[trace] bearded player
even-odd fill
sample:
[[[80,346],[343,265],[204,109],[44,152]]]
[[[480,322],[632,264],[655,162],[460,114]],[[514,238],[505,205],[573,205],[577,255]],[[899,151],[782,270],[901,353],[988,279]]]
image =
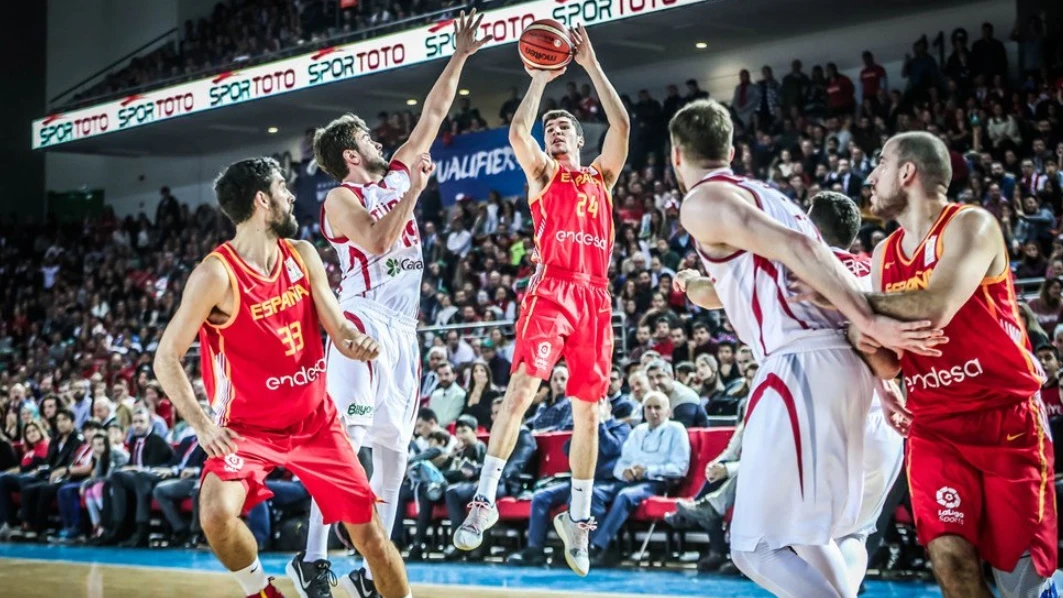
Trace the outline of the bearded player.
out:
[[[863,487],[859,515],[852,529],[841,529],[835,540],[846,562],[851,591],[857,592],[865,577],[868,559],[866,541],[875,530],[876,523],[887,497],[903,466],[903,441],[900,435],[885,422],[880,397],[884,394],[897,395],[900,391],[892,380],[896,373],[888,368],[880,373],[877,368],[878,362],[869,363],[875,372],[885,376],[888,380],[877,379],[865,427],[863,461]],[[872,287],[870,258],[851,255],[847,249],[856,239],[861,223],[861,214],[855,203],[845,195],[828,191],[819,193],[811,200],[808,216],[837,259],[858,279],[861,288],[869,291]],[[687,293],[692,302],[706,309],[723,309],[711,278],[702,276],[695,270],[683,270],[677,274],[674,285],[677,290]]]
[[[738,478],[731,532],[732,557],[736,565],[758,584],[779,596],[795,598],[853,596],[845,559],[835,540],[855,527],[859,514],[863,482],[863,435],[874,386],[873,375],[840,332],[837,316],[810,304],[791,305],[787,281],[791,273],[834,301],[841,313],[860,329],[886,346],[930,352],[941,337],[923,321],[904,323],[873,313],[855,277],[838,260],[805,214],[777,190],[757,181],[734,175],[728,167],[733,157],[733,125],[728,110],[715,101],[698,100],[683,107],[671,120],[672,162],[681,188],[685,191],[680,220],[695,241],[715,290],[740,339],[751,347],[760,365],[747,409],[742,448],[743,473]],[[832,380],[832,384],[811,390],[811,381]]]
[[[919,541],[928,547],[935,575],[947,598],[990,598],[980,561],[990,563],[999,589],[1006,598],[1057,596],[1051,577],[1058,561],[1052,442],[1039,392],[1043,376],[1020,319],[1003,236],[995,217],[981,208],[949,203],[945,195],[952,175],[948,150],[937,137],[919,132],[896,135],[885,144],[879,164],[867,179],[872,187],[872,209],[877,217],[896,220],[902,227],[875,248],[872,267],[876,292],[867,297],[875,311],[901,318],[926,317],[951,340],[937,357],[904,353],[900,358],[880,350],[902,372],[907,390],[907,402],[884,401],[885,414],[897,418],[899,431],[907,434],[909,483]]]
[[[610,125],[599,157],[587,167],[581,166],[580,151],[584,143],[581,126],[574,116],[564,111],[549,111],[543,117],[546,151],[532,137],[532,128],[546,84],[563,74],[565,69],[551,71],[528,69],[532,82],[513,119],[509,137],[516,157],[528,180],[528,193],[540,263],[524,300],[516,327],[517,338],[512,377],[492,431],[487,455],[468,517],[454,533],[454,545],[461,550],[473,550],[481,544],[484,532],[497,522],[496,491],[503,468],[514,447],[522,419],[542,381],[548,378],[557,360],[563,356],[571,371],[566,394],[572,397],[574,427],[569,459],[572,472],[572,500],[568,511],[554,518],[555,529],[564,542],[566,562],[580,576],[589,572],[588,535],[596,527],[591,516],[592,483],[597,461],[598,400],[606,393],[611,365],[613,342],[607,274],[614,238],[610,191],[624,165],[628,151],[629,119],[617,93],[606,77],[583,27],[571,31],[575,49],[574,60],[590,75]]]
[[[328,351],[327,380],[329,394],[336,402],[355,450],[364,446],[373,448],[372,488],[381,500],[377,507],[386,530],[391,530],[397,517],[398,497],[408,460],[407,453],[418,409],[421,360],[416,330],[423,265],[420,237],[412,211],[429,178],[418,172],[452,104],[463,67],[469,58],[492,38],[475,39],[483,17],[473,10],[467,17],[463,11],[455,23],[455,51],[426,98],[422,113],[407,142],[396,150],[389,165],[384,159],[380,144],[373,141],[363,120],[347,114],[316,132],[313,144],[316,161],[327,173],[342,184],[327,194],[320,215],[321,232],[337,252],[343,275],[339,301],[347,319],[380,342],[381,354],[369,362],[353,361],[336,352]],[[306,552],[296,556],[289,571],[301,598],[328,598],[331,594],[327,571],[328,526],[323,525],[318,504],[312,503]],[[341,585],[355,598],[375,597],[372,572],[361,567],[341,578]]]
[[[286,240],[297,231],[293,195],[289,192],[276,162],[264,157],[233,163],[213,185],[221,209],[237,227],[235,236],[206,257],[190,274],[181,303],[160,340],[154,366],[163,388],[195,431],[207,456],[199,498],[201,526],[216,556],[236,577],[246,595],[269,598],[281,596],[266,577],[257,555],[257,543],[239,515],[272,495],[265,485],[266,475],[278,465],[297,475],[320,506],[326,522],[343,521],[356,545],[377,575],[377,585],[384,597],[407,597],[411,595],[401,558],[382,527],[374,509],[375,497],[339,420],[334,403],[326,397],[324,378],[325,360],[321,326],[329,333],[335,350],[356,361],[375,358],[378,344],[346,320],[330,288],[327,275],[315,248],[308,242]],[[198,406],[181,361],[198,332],[204,378],[216,420],[212,421]]]

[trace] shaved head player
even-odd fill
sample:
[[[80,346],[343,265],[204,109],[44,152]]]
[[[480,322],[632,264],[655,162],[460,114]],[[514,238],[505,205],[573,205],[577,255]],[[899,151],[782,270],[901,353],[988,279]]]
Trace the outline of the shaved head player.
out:
[[[554,365],[563,355],[571,373],[566,392],[571,396],[574,426],[570,455],[572,498],[569,512],[557,515],[553,525],[564,543],[566,561],[575,572],[585,576],[589,569],[589,533],[596,528],[591,516],[592,487],[597,458],[598,402],[607,391],[612,355],[611,302],[606,278],[614,240],[611,190],[626,161],[630,126],[626,110],[599,64],[584,28],[572,30],[576,62],[586,70],[596,88],[609,123],[601,154],[589,167],[581,166],[580,151],[584,143],[581,126],[574,116],[564,111],[548,111],[543,117],[546,148],[541,148],[530,132],[546,85],[565,71],[529,70],[532,82],[512,121],[510,140],[514,153],[527,178],[529,203],[535,228],[535,243],[541,261],[523,302],[517,326],[517,346],[513,361],[513,375],[494,425],[477,492],[466,520],[454,533],[454,545],[460,549],[473,550],[480,545],[485,531],[497,522],[496,491],[503,468],[516,443],[522,419],[543,379],[549,378]]]
[[[336,349],[351,359],[364,360],[375,358],[379,346],[344,318],[316,249],[309,242],[286,239],[297,232],[293,194],[288,190],[277,163],[265,157],[232,163],[213,185],[221,209],[237,228],[234,238],[215,249],[191,272],[179,307],[162,336],[154,364],[159,381],[208,453],[199,497],[201,526],[217,558],[234,574],[246,595],[267,598],[282,596],[266,577],[257,555],[257,543],[239,515],[272,495],[265,485],[266,476],[278,465],[296,474],[320,505],[326,522],[344,522],[354,542],[376,574],[377,587],[384,598],[409,597],[410,591],[401,558],[379,521],[374,508],[376,499],[338,418],[335,404],[326,398],[324,344],[319,330],[324,326]],[[197,403],[181,361],[198,333],[203,375],[214,415],[212,420]]]

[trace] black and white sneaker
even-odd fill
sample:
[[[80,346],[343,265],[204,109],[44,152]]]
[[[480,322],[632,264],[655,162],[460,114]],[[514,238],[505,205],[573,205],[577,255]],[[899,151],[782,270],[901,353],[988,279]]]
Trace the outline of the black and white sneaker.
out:
[[[364,567],[352,572],[340,580],[340,584],[351,598],[381,598],[381,595],[376,591],[374,582],[366,576],[367,570]]]
[[[304,552],[299,552],[286,567],[286,573],[293,583],[299,598],[332,598],[331,587],[337,584],[336,576],[331,571],[329,560],[322,559],[309,563],[303,561]]]

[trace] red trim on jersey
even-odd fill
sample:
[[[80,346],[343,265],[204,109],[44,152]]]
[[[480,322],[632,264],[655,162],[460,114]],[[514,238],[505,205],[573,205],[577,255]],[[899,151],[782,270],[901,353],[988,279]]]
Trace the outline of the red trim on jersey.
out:
[[[744,250],[737,250],[730,254],[722,258],[714,258],[706,254],[695,240],[695,247],[700,256],[704,259],[712,263],[725,263],[739,256],[747,252]]]
[[[755,267],[753,280],[751,301],[752,305],[752,311],[756,321],[759,334],[759,339],[762,349],[762,353],[767,357],[767,351],[763,336],[763,314],[758,296],[756,280],[756,269]]]
[[[325,205],[322,204],[320,212],[320,228],[322,236],[327,240],[334,243],[341,244],[348,242],[347,237],[334,237],[329,235],[326,231],[327,226]]]
[[[344,315],[362,334],[366,334],[366,328],[360,318],[351,312],[345,312]],[[367,361],[366,364],[369,371],[370,381],[370,385],[372,384],[373,374],[373,366],[372,361]]]
[[[371,276],[369,270],[368,259],[366,255],[352,243],[348,243],[348,250],[351,262],[357,261],[361,264],[361,269],[366,289],[368,291],[371,287]]]
[[[729,169],[726,171],[721,171],[710,175],[700,180],[688,190],[687,195],[691,193],[693,189],[702,184],[708,182],[723,182],[733,184],[752,194],[758,208],[763,211],[763,204],[758,193],[739,184],[743,180],[731,174]],[[706,260],[712,263],[725,263],[747,252],[741,249],[737,249],[732,253],[722,258],[713,258],[707,255],[700,247],[695,239],[695,246],[699,254]]]
[[[352,191],[363,207],[367,207],[362,191],[359,185],[344,182],[340,185]]]
[[[749,402],[745,417],[745,423],[748,424],[753,412],[766,390],[774,390],[784,402],[790,421],[796,455],[801,494],[804,499],[803,462],[800,429],[794,397],[782,379],[770,372],[755,390]]]
[[[396,159],[392,159],[389,165],[389,171],[400,170],[405,172],[409,176],[410,172],[408,166],[402,162]]]
[[[783,310],[790,318],[794,320],[804,329],[809,329],[808,325],[800,319],[796,317],[792,311],[780,285],[778,279],[778,270],[772,262],[761,256],[754,255],[754,286],[756,283],[756,277],[755,273],[759,269],[764,271],[766,275],[770,276],[776,287],[776,292],[777,298]]]

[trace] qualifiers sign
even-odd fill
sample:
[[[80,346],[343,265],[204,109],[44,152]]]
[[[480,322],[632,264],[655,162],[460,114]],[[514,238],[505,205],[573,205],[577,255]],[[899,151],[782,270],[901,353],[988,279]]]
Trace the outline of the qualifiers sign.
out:
[[[349,79],[450,56],[454,52],[453,18],[381,37],[322,50],[149,92],[65,113],[53,114],[32,123],[33,150],[145,125],[167,119]],[[567,26],[601,24],[665,10],[702,3],[711,0],[535,0],[525,3],[485,12],[479,34],[495,36],[489,47],[516,42],[525,27],[539,18],[552,18]]]

